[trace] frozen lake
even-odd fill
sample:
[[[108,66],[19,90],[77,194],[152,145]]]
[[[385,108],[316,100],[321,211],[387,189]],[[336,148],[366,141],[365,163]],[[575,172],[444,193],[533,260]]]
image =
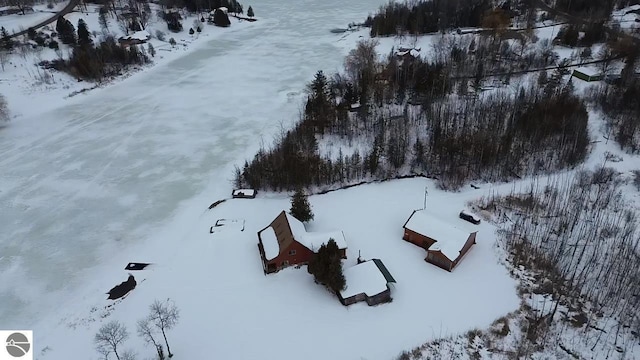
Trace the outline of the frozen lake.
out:
[[[331,73],[340,68],[346,51],[330,29],[361,21],[386,0],[336,1],[266,0],[254,5],[259,21],[249,26],[229,29],[228,33],[203,45],[190,54],[57,109],[32,118],[21,118],[0,132],[0,312],[0,328],[27,328],[62,303],[61,295],[81,286],[92,268],[144,240],[152,240],[157,229],[192,204],[184,201],[196,198],[207,204],[229,195],[233,167],[253,155],[263,141],[268,144],[281,125],[289,126],[296,119],[301,103],[301,91],[318,69]]]

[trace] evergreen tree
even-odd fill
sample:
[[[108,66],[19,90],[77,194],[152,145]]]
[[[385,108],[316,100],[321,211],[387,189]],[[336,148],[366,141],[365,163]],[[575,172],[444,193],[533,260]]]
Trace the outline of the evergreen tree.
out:
[[[314,280],[319,283],[324,285],[334,292],[337,293],[345,289],[346,283],[343,273],[341,252],[334,239],[330,239],[328,243],[321,246],[311,259],[308,265],[308,272],[314,275]]]
[[[213,20],[215,25],[221,27],[227,27],[231,25],[228,15],[223,11],[219,10],[216,10],[214,14],[214,18]]]
[[[9,36],[8,32],[7,31],[4,27],[1,27],[0,32],[0,36],[1,36],[0,40],[0,44],[2,48],[2,49],[11,50],[13,47],[13,42]]]
[[[306,195],[302,189],[298,188],[295,192],[291,198],[291,208],[289,213],[294,217],[299,220],[303,222],[307,222],[313,220],[314,216],[310,204]]]
[[[75,45],[76,41],[75,29],[73,25],[70,21],[61,16],[58,19],[56,25],[56,30],[62,43],[70,45]]]
[[[256,16],[254,14],[254,11],[252,7],[250,5],[247,11],[247,16],[252,18],[252,17]]]
[[[78,24],[77,35],[78,33],[78,45],[82,47],[92,47],[93,44],[91,39],[91,35],[87,27],[86,23],[83,19],[79,19]]]
[[[33,27],[29,27],[31,28],[28,28],[27,33],[29,39],[34,40],[37,36],[37,34],[34,28]]]

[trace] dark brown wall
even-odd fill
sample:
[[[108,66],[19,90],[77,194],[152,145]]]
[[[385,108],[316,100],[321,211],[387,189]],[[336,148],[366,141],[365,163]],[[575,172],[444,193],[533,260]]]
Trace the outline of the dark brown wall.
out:
[[[391,301],[390,290],[388,286],[387,289],[383,292],[374,296],[370,297],[363,293],[361,293],[345,299],[339,296],[341,303],[346,306],[362,301],[366,301],[369,306],[373,306],[378,304],[387,302]]]
[[[427,252],[427,256],[424,260],[447,271],[451,271],[454,265],[455,264],[438,250],[432,250]]]
[[[425,250],[429,248],[435,241],[435,240],[405,228],[404,233],[403,239],[425,249]]]

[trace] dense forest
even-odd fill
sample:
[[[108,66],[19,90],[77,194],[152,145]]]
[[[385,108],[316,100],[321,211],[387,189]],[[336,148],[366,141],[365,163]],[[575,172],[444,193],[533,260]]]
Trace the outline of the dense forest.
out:
[[[335,74],[330,80],[320,71],[310,84],[303,117],[295,128],[282,134],[272,148],[260,150],[253,160],[236,171],[237,185],[278,190],[290,190],[300,186],[322,186],[357,182],[366,179],[383,179],[410,174],[422,174],[437,178],[442,188],[455,189],[472,180],[497,181],[533,174],[547,173],[579,164],[587,154],[589,145],[586,105],[572,93],[572,83],[561,80],[567,71],[557,70],[527,87],[521,85],[517,92],[498,91],[481,95],[482,75],[468,79],[453,80],[451,75],[480,67],[491,62],[471,60],[468,49],[449,50],[444,44],[431,61],[411,56],[402,57],[392,52],[385,61],[378,63],[374,41],[363,41],[347,56],[344,74]],[[341,139],[345,148],[356,147],[355,151],[348,153],[338,150],[338,154],[326,154],[319,150],[325,139]]]

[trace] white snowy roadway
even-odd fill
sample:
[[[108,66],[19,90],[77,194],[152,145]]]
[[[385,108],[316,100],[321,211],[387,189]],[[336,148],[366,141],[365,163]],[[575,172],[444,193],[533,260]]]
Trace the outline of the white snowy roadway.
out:
[[[300,92],[319,68],[331,73],[341,66],[346,49],[337,42],[339,36],[329,33],[329,29],[362,19],[385,0],[337,1],[270,1],[253,4],[260,21],[227,29],[229,33],[208,42],[184,57],[137,75],[118,84],[64,101],[59,108],[16,119],[0,133],[0,328],[27,328],[60,306],[69,306],[68,299],[91,278],[103,274],[106,264],[136,246],[151,242],[160,235],[173,234],[177,243],[210,203],[229,194],[233,166],[255,153],[263,139],[268,145],[282,122],[287,126],[296,118],[300,104]],[[39,104],[35,98],[32,107],[51,108],[52,104]]]

